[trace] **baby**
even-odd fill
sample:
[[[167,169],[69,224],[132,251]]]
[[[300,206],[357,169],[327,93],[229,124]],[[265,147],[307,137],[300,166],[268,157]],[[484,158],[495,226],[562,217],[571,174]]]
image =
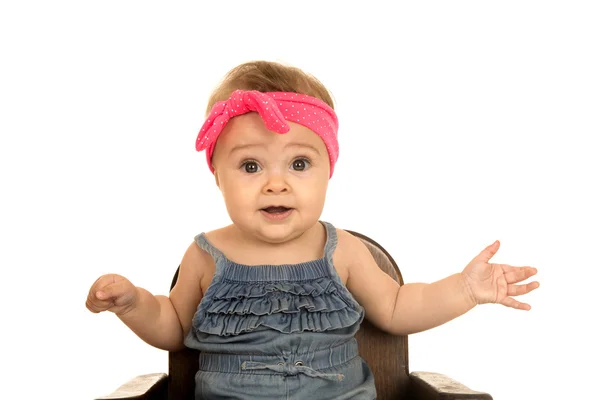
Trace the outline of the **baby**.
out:
[[[537,282],[517,284],[536,274],[535,268],[490,263],[490,259],[498,251],[499,241],[492,243],[470,261],[463,270],[431,284],[409,283],[401,287],[378,267],[365,245],[355,236],[320,219],[328,187],[338,156],[338,122],[330,93],[316,78],[294,67],[261,61],[242,64],[229,72],[208,100],[207,118],[196,139],[196,150],[205,152],[209,168],[223,197],[232,225],[197,235],[182,258],[178,281],[168,296],[154,295],[117,274],[103,275],[92,285],[85,305],[92,312],[112,311],[145,342],[162,350],[177,351],[185,346],[202,351],[196,381],[196,399],[315,399],[375,399],[376,394],[372,372],[358,353],[355,335],[364,317],[391,334],[406,335],[437,327],[484,303],[495,303],[527,311],[531,307],[514,299],[539,287]]]

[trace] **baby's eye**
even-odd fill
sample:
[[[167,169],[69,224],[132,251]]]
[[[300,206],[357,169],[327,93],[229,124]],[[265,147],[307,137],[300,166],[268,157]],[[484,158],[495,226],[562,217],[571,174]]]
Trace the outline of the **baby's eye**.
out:
[[[307,159],[303,158],[299,158],[299,159],[294,160],[292,164],[292,168],[296,171],[303,171],[305,170],[309,167],[310,163]]]
[[[256,161],[245,161],[242,165],[242,167],[244,167],[245,172],[250,173],[255,173],[259,171],[260,171],[260,167]]]

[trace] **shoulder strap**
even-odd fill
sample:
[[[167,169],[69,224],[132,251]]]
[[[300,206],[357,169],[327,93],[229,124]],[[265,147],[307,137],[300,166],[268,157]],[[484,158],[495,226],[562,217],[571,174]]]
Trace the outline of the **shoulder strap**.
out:
[[[333,254],[337,246],[338,242],[338,238],[336,229],[330,222],[320,221],[325,226],[326,230],[327,238],[324,250],[324,257],[333,272],[337,277],[337,273],[333,265]]]
[[[195,241],[198,246],[205,251],[211,255],[216,263],[220,259],[224,259],[225,257],[223,253],[217,248],[210,243],[206,237],[205,233],[202,233],[195,236]]]

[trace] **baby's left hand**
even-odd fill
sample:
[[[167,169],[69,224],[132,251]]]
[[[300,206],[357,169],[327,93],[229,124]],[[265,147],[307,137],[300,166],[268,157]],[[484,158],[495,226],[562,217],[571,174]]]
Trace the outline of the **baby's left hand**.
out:
[[[512,297],[526,294],[539,287],[539,283],[536,281],[525,284],[517,285],[517,283],[524,281],[537,273],[537,269],[530,267],[516,267],[504,264],[499,264],[489,263],[489,261],[498,250],[500,245],[498,240],[486,248],[467,265],[462,273],[464,279],[467,287],[477,304],[492,303],[497,303],[517,309],[526,310],[531,310],[531,305],[520,302]]]

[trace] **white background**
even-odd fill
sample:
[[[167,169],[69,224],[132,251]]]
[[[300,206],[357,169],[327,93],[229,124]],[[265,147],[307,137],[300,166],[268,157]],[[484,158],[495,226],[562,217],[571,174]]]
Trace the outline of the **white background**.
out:
[[[438,371],[502,400],[573,398],[597,392],[598,318],[599,179],[600,87],[600,12],[594,1],[424,1],[392,6],[380,1],[360,2],[355,7],[341,2],[237,2],[13,1],[0,5],[0,241],[3,392],[13,398],[52,398],[87,399],[107,394],[135,375],[167,371],[167,354],[143,343],[112,314],[93,315],[83,306],[90,285],[101,274],[115,272],[156,293],[167,294],[175,268],[194,235],[230,223],[203,156],[193,148],[210,91],[230,68],[249,59],[265,59],[293,64],[317,76],[333,91],[340,120],[340,159],[333,177],[323,219],[374,238],[393,254],[408,282],[430,282],[461,270],[472,257],[497,238],[502,242],[494,261],[538,267],[541,288],[524,298],[534,309],[525,313],[494,305],[482,306],[449,324],[409,337],[410,371]]]

